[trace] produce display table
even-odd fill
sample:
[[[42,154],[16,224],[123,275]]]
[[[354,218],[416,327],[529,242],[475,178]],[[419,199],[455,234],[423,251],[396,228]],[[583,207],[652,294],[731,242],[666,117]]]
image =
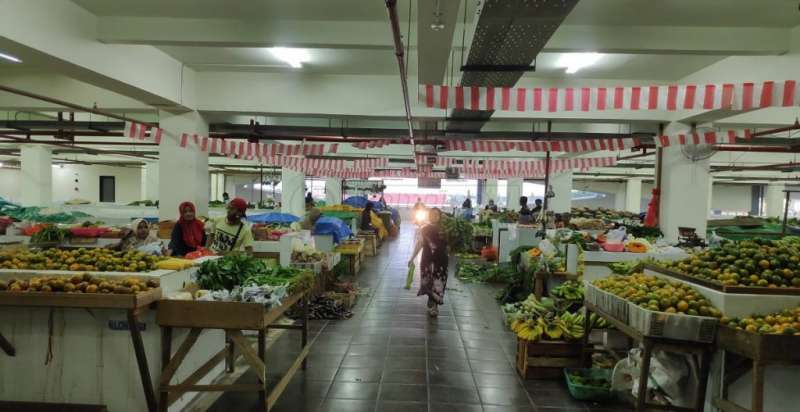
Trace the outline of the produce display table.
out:
[[[150,305],[160,299],[162,294],[161,288],[155,288],[149,291],[132,294],[75,294],[60,292],[15,292],[5,291],[0,294],[0,306],[60,308],[84,309],[89,310],[98,309],[121,310],[125,311],[127,315],[127,324],[134,350],[148,411],[153,412],[157,411],[155,395],[141,333],[138,326],[139,322],[139,315],[148,309]],[[13,352],[14,348],[6,341],[5,349],[9,349]],[[5,351],[10,357],[15,354]]]
[[[611,270],[607,267],[609,263],[620,262],[624,262],[647,259],[651,258],[666,261],[675,261],[687,258],[689,254],[683,253],[642,253],[620,252],[590,251],[583,251],[584,273],[584,279],[591,281],[598,279],[607,277],[611,274]]]
[[[89,238],[73,237],[62,242],[60,246],[65,248],[76,247],[94,248],[110,246],[120,242],[120,238],[113,238],[93,237]],[[30,243],[30,236],[16,235],[0,235],[0,244],[22,244],[26,245]]]
[[[160,300],[157,321],[162,328],[162,372],[159,386],[160,398],[160,411],[166,412],[175,399],[187,392],[230,391],[258,391],[261,408],[266,412],[272,408],[298,369],[306,367],[306,358],[313,343],[308,341],[308,293],[304,292],[287,297],[279,307],[268,309],[257,303],[169,300]],[[289,329],[302,331],[301,351],[295,358],[290,368],[270,392],[267,387],[267,372],[265,352],[266,334],[268,329]],[[171,384],[172,379],[204,329],[224,330],[226,338],[225,346],[180,383]],[[242,355],[249,366],[258,376],[259,384],[197,384],[200,380],[225,359],[227,372],[233,372],[237,350]],[[302,308],[302,324],[275,324],[285,312],[296,305]],[[189,333],[173,356],[171,343],[173,328],[190,328]],[[258,345],[255,351],[242,330],[254,330],[258,332]]]
[[[619,320],[589,302],[585,302],[586,311],[584,341],[584,363],[589,365],[589,337],[592,327],[589,314],[593,312],[602,317],[621,332],[642,345],[643,349],[640,373],[640,383],[637,396],[635,411],[640,412],[651,410],[658,410],[687,411],[703,412],[705,404],[705,396],[707,388],[711,359],[714,352],[714,343],[707,343],[661,338],[646,336],[638,330]],[[694,355],[699,357],[699,361],[695,365],[695,372],[699,382],[693,407],[666,406],[647,403],[647,385],[642,383],[648,381],[650,366],[654,350]]]
[[[5,291],[0,293],[5,304],[16,305],[0,307],[0,331],[16,354],[12,357],[0,350],[0,399],[27,402],[94,404],[105,404],[110,411],[127,412],[153,411],[157,395],[154,386],[140,383],[156,379],[161,368],[160,359],[161,333],[156,321],[156,310],[148,310],[148,301],[157,300],[159,296],[143,295],[133,303],[134,295],[116,295],[60,294],[52,299],[39,297],[27,291],[23,298]],[[197,268],[175,271],[167,270],[133,273],[105,272],[89,272],[94,276],[107,278],[142,277],[158,279],[162,296],[169,296],[190,281]],[[223,332],[203,333],[195,346],[196,351],[185,360],[187,365],[200,365],[224,339]],[[0,279],[40,276],[75,275],[76,271],[0,270]],[[174,411],[183,408],[191,399],[186,395],[174,404]],[[95,299],[87,303],[74,300],[83,298]],[[145,365],[151,374],[143,378]],[[51,352],[52,356],[50,363],[44,363]],[[142,345],[131,345],[141,338]],[[133,322],[128,316],[130,311],[134,316]]]
[[[718,347],[725,352],[725,372],[722,378],[721,396],[713,398],[713,405],[724,412],[764,412],[764,392],[766,369],[768,365],[787,365],[796,366],[800,365],[800,354],[795,350],[800,342],[800,337],[796,336],[757,334],[722,326],[719,330],[717,342]],[[750,410],[740,406],[728,399],[730,385],[750,370],[752,371],[751,404]],[[738,367],[732,367],[738,361]]]

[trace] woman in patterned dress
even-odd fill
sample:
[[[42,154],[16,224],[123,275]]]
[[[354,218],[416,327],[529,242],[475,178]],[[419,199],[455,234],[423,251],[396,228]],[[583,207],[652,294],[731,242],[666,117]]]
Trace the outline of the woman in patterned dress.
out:
[[[438,316],[438,308],[443,302],[448,274],[447,268],[448,264],[447,242],[439,223],[441,219],[441,213],[439,209],[434,208],[429,210],[428,217],[429,223],[420,229],[412,255],[409,261],[409,266],[413,266],[415,257],[422,251],[420,267],[421,283],[417,296],[428,295],[428,307],[429,315],[433,317]]]

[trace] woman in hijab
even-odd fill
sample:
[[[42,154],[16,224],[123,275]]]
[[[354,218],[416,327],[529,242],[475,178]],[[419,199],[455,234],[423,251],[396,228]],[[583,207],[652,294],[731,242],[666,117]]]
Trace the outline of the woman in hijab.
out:
[[[204,225],[200,220],[196,218],[196,209],[194,204],[188,201],[179,204],[179,219],[177,223],[173,228],[169,245],[169,254],[173,256],[183,256],[194,251],[206,244],[206,235],[204,229]]]
[[[160,243],[160,241],[155,235],[151,233],[149,224],[145,220],[140,218],[133,221],[130,225],[128,229],[123,232],[123,237],[121,241],[115,245],[110,247],[115,250],[126,251],[137,249],[143,246],[155,243]]]
[[[429,222],[419,230],[419,235],[409,262],[409,266],[413,266],[417,255],[421,250],[420,269],[421,282],[418,296],[427,295],[428,299],[427,305],[430,317],[438,317],[438,306],[443,304],[448,274],[448,263],[447,240],[440,226],[441,214],[440,209],[432,208],[428,216]]]

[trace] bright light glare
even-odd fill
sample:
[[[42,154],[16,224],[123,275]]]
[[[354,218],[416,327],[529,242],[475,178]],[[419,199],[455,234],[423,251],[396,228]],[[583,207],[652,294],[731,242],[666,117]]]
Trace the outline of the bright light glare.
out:
[[[566,73],[571,74],[575,73],[582,69],[590,66],[598,62],[602,57],[602,55],[598,53],[565,53],[557,61],[557,67],[566,67]]]
[[[0,58],[16,63],[22,63],[22,60],[18,58],[8,54],[0,53]]]
[[[301,68],[303,63],[308,62],[310,58],[308,51],[304,49],[277,47],[269,48],[270,53],[277,58],[285,62],[294,68]]]
[[[425,210],[418,210],[415,214],[415,220],[418,222],[424,222],[426,221],[428,216],[428,212]]]
[[[1,161],[0,163],[0,168],[4,167],[3,166],[3,164]]]

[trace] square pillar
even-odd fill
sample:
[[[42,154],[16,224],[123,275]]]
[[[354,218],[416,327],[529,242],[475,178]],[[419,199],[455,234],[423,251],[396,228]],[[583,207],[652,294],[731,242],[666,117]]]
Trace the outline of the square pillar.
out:
[[[154,201],[159,199],[159,162],[147,162],[142,169],[141,184],[141,200],[149,200]]]
[[[342,200],[342,180],[338,178],[325,178],[325,194],[326,196],[325,200],[327,205],[337,205],[341,204]]]
[[[563,213],[571,211],[573,174],[570,170],[570,172],[556,174],[550,176],[550,185],[552,186],[555,197],[548,199],[548,208],[555,213]]]
[[[286,213],[301,217],[305,215],[305,177],[304,173],[282,167],[281,178],[281,182],[282,190],[281,195],[282,213]]]
[[[52,153],[50,149],[43,145],[23,145],[21,148],[21,162],[20,185],[22,189],[20,195],[20,201],[23,206],[50,206],[52,202],[53,191],[52,180],[53,169],[52,168]]]
[[[783,191],[786,185],[782,184],[770,183],[766,187],[764,203],[765,201],[765,213],[767,217],[783,217],[785,202],[785,194]]]
[[[688,227],[695,228],[698,236],[705,239],[709,207],[709,159],[701,160],[693,162],[682,153],[681,147],[676,145],[663,148],[662,163],[662,171],[661,194],[659,212],[659,226],[667,241],[675,243],[678,239],[678,227]],[[663,134],[673,134],[687,131],[685,125],[670,125]]]
[[[160,112],[160,125],[165,131],[160,147],[158,182],[159,220],[176,220],[178,216],[178,205],[184,201],[191,201],[196,205],[198,216],[208,216],[209,189],[208,155],[200,151],[198,147],[191,142],[184,148],[179,146],[180,133],[196,133],[200,135],[208,135],[208,124],[197,111],[179,114]]]
[[[210,200],[219,201],[223,201],[223,194],[226,191],[225,186],[225,175],[220,172],[218,173],[210,173]]]
[[[483,186],[482,203],[484,205],[488,204],[490,200],[495,202],[497,205],[498,183],[497,179],[486,179]]]
[[[520,208],[519,199],[522,195],[523,179],[521,178],[512,178],[507,180],[507,209],[512,210],[518,211]],[[532,204],[532,200],[529,198],[529,204]]]
[[[629,178],[625,186],[625,203],[624,210],[633,213],[641,213],[642,185],[642,178]]]

